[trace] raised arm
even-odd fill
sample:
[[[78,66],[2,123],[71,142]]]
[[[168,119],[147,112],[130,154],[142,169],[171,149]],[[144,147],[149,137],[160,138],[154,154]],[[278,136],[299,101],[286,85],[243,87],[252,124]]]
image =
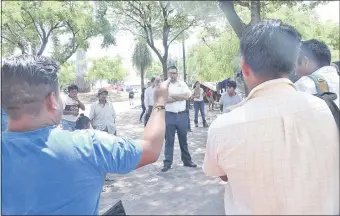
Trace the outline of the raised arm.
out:
[[[154,162],[157,161],[160,154],[165,136],[165,112],[164,108],[168,95],[169,80],[157,86],[154,93],[155,99],[155,107],[162,106],[153,110],[144,132],[144,136],[141,141],[137,141],[116,137],[101,131],[95,131],[91,137],[93,141],[94,151],[93,155],[95,157],[93,161],[99,166],[103,173],[114,173],[123,174],[128,173],[135,169]]]

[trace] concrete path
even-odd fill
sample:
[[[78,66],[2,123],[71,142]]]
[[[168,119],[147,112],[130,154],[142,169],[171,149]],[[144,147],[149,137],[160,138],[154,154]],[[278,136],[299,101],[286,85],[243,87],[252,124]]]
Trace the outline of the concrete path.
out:
[[[195,131],[188,135],[189,148],[194,162],[198,164],[198,168],[193,168],[183,167],[180,158],[180,151],[177,137],[175,142],[174,161],[173,168],[164,174],[160,171],[163,165],[163,150],[160,159],[155,163],[139,169],[127,175],[109,175],[115,180],[111,182],[106,182],[102,195],[100,205],[100,214],[102,214],[119,200],[122,200],[125,210],[128,215],[151,215],[155,214],[160,215],[182,215],[186,214],[195,215],[224,215],[224,209],[223,199],[224,189],[223,184],[219,179],[215,178],[206,177],[201,168],[203,161],[206,141],[207,129],[202,127],[201,119],[199,128],[194,128],[193,123],[193,111],[191,110],[192,129]],[[113,103],[118,114],[117,123],[118,135],[135,139],[141,139],[144,130],[143,123],[139,123],[139,116],[141,111],[140,107],[130,107],[127,102]],[[207,113],[207,120],[209,124],[217,114]]]

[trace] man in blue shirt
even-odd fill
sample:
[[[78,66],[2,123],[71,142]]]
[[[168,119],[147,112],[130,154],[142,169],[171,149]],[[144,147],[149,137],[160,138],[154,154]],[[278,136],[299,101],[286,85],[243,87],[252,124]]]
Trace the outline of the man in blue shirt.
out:
[[[106,173],[112,173],[125,174],[145,165],[155,162],[158,158],[163,145],[165,133],[165,114],[164,107],[167,101],[169,80],[159,84],[155,90],[155,107],[145,131],[143,139],[139,142],[114,136],[101,131],[87,130],[81,130],[70,132],[57,128],[56,125],[60,124],[63,107],[60,96],[57,74],[59,66],[48,57],[23,55],[6,60],[1,68],[3,89],[2,105],[8,116],[8,130],[2,136],[2,214],[8,215],[12,214],[16,215],[29,214],[42,215],[46,214],[65,215],[83,215],[98,214],[99,200]]]

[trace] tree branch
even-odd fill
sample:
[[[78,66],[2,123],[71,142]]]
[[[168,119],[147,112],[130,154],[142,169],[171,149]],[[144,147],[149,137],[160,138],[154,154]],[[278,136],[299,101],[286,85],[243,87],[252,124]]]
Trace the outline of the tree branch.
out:
[[[34,25],[39,37],[40,37],[40,38],[42,42],[43,38],[40,32],[39,31],[34,18],[33,17],[30,13],[30,12],[25,9],[26,8],[22,7],[20,8],[27,13],[31,19]]]
[[[185,28],[184,28],[171,40],[170,41],[168,45],[169,47],[170,45],[170,44],[180,36],[184,31],[188,29],[194,24],[196,20],[194,20]]]
[[[246,26],[246,25],[240,18],[237,14],[234,7],[234,1],[219,0],[219,6],[225,15],[228,21],[235,32],[239,38],[241,37],[243,30]]]

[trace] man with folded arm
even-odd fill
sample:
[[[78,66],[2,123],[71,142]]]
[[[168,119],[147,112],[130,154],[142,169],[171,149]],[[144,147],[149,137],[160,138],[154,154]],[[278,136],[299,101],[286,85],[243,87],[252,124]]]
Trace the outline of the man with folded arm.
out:
[[[143,139],[139,141],[114,136],[98,130],[79,130],[72,132],[56,128],[61,120],[63,105],[61,101],[57,74],[59,69],[58,64],[47,57],[22,55],[4,61],[1,69],[2,73],[3,89],[2,105],[8,116],[8,130],[2,134],[2,163],[6,166],[2,166],[2,215],[21,215],[25,214],[36,215],[94,215],[98,214],[100,196],[106,173],[126,174],[145,165],[155,162],[158,158],[163,145],[165,133],[165,107],[168,97],[168,89],[169,81],[164,82],[157,86],[154,93],[155,97],[155,106],[145,130]]]

